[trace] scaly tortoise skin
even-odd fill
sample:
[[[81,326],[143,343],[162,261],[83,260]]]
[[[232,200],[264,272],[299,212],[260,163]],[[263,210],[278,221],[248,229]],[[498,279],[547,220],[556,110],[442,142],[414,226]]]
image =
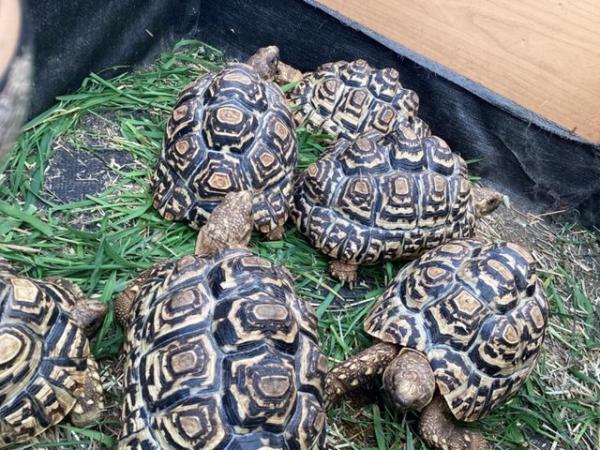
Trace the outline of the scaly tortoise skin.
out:
[[[542,344],[548,317],[548,307],[541,284],[535,274],[532,257],[524,248],[510,243],[486,245],[474,240],[451,241],[425,254],[402,270],[375,305],[365,321],[365,331],[379,340],[415,349],[426,354],[433,370],[438,388],[456,418],[463,421],[474,421],[484,416],[497,406],[514,396],[536,364]]]
[[[82,426],[96,419],[103,409],[103,394],[96,362],[92,359],[89,342],[81,326],[75,319],[73,310],[81,299],[80,292],[65,282],[38,281],[20,276],[9,267],[7,262],[0,259],[0,444],[6,445],[18,442],[26,442],[69,415],[73,423]],[[105,307],[99,302],[87,302],[97,308],[97,315],[89,325],[94,332],[105,312]]]
[[[190,256],[160,266],[149,273],[136,296],[126,341],[125,397],[119,449],[245,449],[288,449],[292,450],[324,448],[325,413],[323,407],[323,384],[327,366],[326,358],[320,353],[317,342],[317,320],[309,305],[295,295],[291,276],[284,270],[244,249],[225,249],[212,257]]]
[[[298,229],[315,247],[336,260],[349,265],[372,265],[388,260],[415,258],[425,251],[452,239],[470,237],[474,231],[476,213],[465,163],[461,157],[453,153],[442,139],[434,136],[420,138],[409,129],[400,129],[388,135],[373,131],[364,134],[355,140],[341,139],[322,154],[318,161],[310,165],[297,181],[290,215]]]
[[[341,61],[321,65],[313,72],[305,74],[303,78],[286,96],[293,111],[294,120],[298,126],[304,126],[311,132],[323,131],[336,138],[355,139],[359,134],[372,130],[377,130],[385,134],[399,127],[410,127],[417,135],[426,136],[430,134],[429,127],[417,115],[420,100],[414,91],[404,88],[399,81],[399,72],[393,68],[373,69],[365,60],[359,59],[351,62]]]
[[[254,192],[254,220],[256,229],[266,234],[281,228],[287,219],[292,193],[292,179],[297,157],[297,143],[293,122],[282,92],[275,83],[264,80],[251,65],[236,63],[227,65],[221,72],[205,74],[180,94],[167,125],[164,145],[153,181],[154,206],[166,220],[182,221],[197,229],[204,223],[209,215],[228,192],[250,190]],[[276,47],[272,48],[278,57]]]

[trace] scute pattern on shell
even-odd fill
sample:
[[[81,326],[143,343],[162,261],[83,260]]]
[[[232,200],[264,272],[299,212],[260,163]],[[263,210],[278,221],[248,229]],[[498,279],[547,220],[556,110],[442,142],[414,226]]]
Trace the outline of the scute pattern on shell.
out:
[[[468,237],[473,233],[475,221],[470,186],[466,176],[466,166],[462,158],[452,153],[444,141],[434,136],[420,138],[408,129],[385,136],[372,130],[353,141],[342,139],[324,152],[318,161],[308,167],[297,182],[290,214],[301,233],[307,237],[313,246],[335,259],[356,264],[373,264],[386,260],[414,257],[451,239]]]
[[[283,269],[242,249],[229,249],[214,257],[189,256],[157,267],[149,276],[139,292],[126,342],[126,385],[120,449],[288,449],[292,450],[324,448],[325,415],[323,405],[323,384],[328,362],[318,349],[316,317],[308,304],[294,295],[292,277]]]
[[[250,190],[254,191],[253,208],[255,227],[265,233],[284,223],[292,194],[292,179],[297,157],[297,142],[291,116],[282,93],[275,84],[261,80],[250,66],[243,64],[229,64],[222,72],[206,74],[181,92],[166,128],[164,146],[152,181],[155,208],[168,220],[183,221],[197,229],[202,225],[215,207],[229,191]]]
[[[301,82],[286,95],[293,110],[293,115],[297,125],[306,127],[313,132],[322,130],[336,138],[341,137],[351,139],[366,131],[377,130],[385,134],[397,128],[408,127],[422,137],[430,134],[429,127],[417,116],[419,101],[417,94],[401,85],[398,71],[392,68],[377,70],[369,66],[366,61],[360,59],[351,62],[341,61],[322,65],[313,72],[306,74]]]
[[[541,284],[536,278],[533,258],[526,250],[512,243],[487,245],[474,240],[461,240],[448,243],[428,252],[402,270],[375,305],[365,321],[365,330],[371,335],[383,341],[413,348],[426,353],[434,372],[438,387],[457,420],[475,421],[515,394],[535,365],[543,340],[548,317],[548,308]]]
[[[85,387],[84,379],[89,372],[97,376],[97,367],[91,357],[88,339],[65,311],[76,303],[74,295],[55,283],[37,281],[19,276],[0,262],[0,445],[29,441],[32,437],[61,421],[72,410]]]

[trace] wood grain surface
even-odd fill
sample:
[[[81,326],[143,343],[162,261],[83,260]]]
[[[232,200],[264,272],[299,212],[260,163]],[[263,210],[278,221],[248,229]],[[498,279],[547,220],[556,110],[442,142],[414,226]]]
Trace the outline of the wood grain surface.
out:
[[[595,143],[600,143],[600,0],[319,0],[322,4],[399,43],[473,80]]]

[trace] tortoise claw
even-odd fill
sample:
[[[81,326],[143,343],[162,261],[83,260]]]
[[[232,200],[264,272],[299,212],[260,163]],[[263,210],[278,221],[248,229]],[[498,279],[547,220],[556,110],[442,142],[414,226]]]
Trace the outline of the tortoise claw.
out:
[[[337,260],[332,260],[330,263],[330,272],[333,278],[337,279],[343,284],[347,283],[350,287],[354,287],[358,279],[358,265]]]

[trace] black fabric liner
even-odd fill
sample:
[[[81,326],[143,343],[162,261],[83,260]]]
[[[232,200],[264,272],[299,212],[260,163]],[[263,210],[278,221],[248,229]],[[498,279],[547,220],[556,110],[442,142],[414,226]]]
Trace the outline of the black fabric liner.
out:
[[[30,1],[36,50],[35,67],[35,83],[31,115],[38,114],[53,104],[55,96],[73,91],[92,70],[109,78],[125,68],[105,69],[114,66],[136,65],[152,61],[156,55],[182,38],[194,38],[208,43],[224,51],[228,57],[243,58],[260,46],[274,44],[279,46],[285,61],[305,71],[331,60],[363,58],[376,67],[392,66],[399,69],[403,84],[417,92],[421,100],[420,116],[465,159],[481,159],[471,170],[483,178],[483,182],[510,195],[514,203],[524,209],[536,211],[577,208],[582,224],[600,226],[600,145],[594,145],[479,85],[351,21],[325,9],[313,0],[124,0],[61,2],[50,0]]]
[[[44,187],[47,192],[52,195],[54,200],[63,203],[70,203],[85,200],[88,195],[97,195],[107,189],[111,183],[120,178],[114,167],[126,171],[136,163],[133,157],[129,152],[110,149],[97,149],[93,151],[81,150],[70,147],[55,148],[53,155],[49,162],[44,174]]]

